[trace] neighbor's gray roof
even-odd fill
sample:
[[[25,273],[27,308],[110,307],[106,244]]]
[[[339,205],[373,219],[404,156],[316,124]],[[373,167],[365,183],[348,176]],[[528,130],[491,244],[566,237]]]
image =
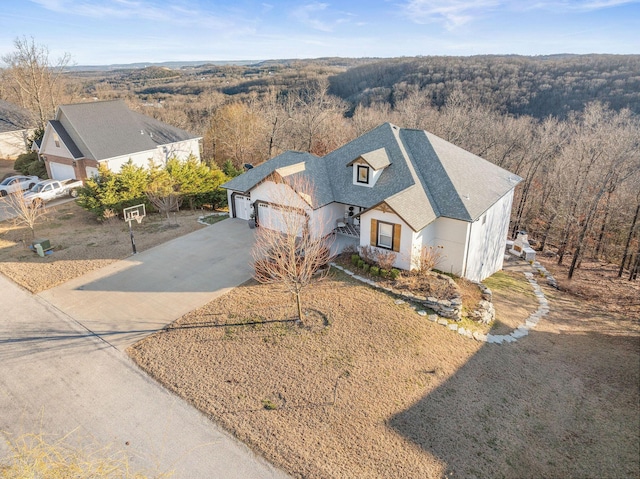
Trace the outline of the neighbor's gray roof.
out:
[[[100,161],[106,159],[154,149],[158,146],[191,139],[199,138],[183,130],[130,110],[122,100],[107,101],[61,105],[58,110],[56,118],[74,144],[84,157]]]
[[[0,100],[0,133],[23,130],[28,129],[33,127],[33,121],[31,113],[27,110],[15,104]]]
[[[49,123],[52,128],[58,136],[62,142],[68,149],[70,153],[74,159],[82,158],[84,155],[73,141],[65,129],[59,121],[55,120],[50,120]]]
[[[313,179],[320,200],[314,207],[319,207],[332,202],[358,206],[368,209],[385,202],[415,231],[419,231],[440,216],[467,221],[474,221],[503,196],[516,186],[521,178],[430,133],[420,130],[401,129],[389,123],[385,123],[322,158],[307,154],[287,152],[274,158],[226,183],[223,187],[234,190],[247,192],[278,168],[304,161],[310,166],[304,172]],[[381,158],[379,149],[384,149],[389,163],[383,171],[373,187],[354,185],[349,167],[355,159],[374,152],[376,158]]]

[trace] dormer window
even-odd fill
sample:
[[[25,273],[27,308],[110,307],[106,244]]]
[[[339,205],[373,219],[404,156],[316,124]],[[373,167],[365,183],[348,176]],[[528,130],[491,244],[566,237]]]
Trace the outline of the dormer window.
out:
[[[359,183],[368,184],[369,182],[369,172],[370,168],[368,166],[364,165],[357,165],[357,182]]]
[[[345,166],[352,167],[353,184],[373,188],[382,173],[391,163],[385,149],[382,148],[361,154]]]

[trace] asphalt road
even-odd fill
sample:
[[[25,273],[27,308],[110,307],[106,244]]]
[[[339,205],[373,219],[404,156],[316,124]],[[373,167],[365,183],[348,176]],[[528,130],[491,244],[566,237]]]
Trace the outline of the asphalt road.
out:
[[[26,433],[41,433],[52,443],[68,435],[66,442],[78,445],[90,453],[106,448],[113,453],[123,451],[129,457],[131,470],[147,472],[151,477],[173,471],[172,478],[223,478],[227,479],[280,478],[288,477],[231,437],[187,403],[168,392],[138,369],[126,356],[40,297],[31,295],[0,274],[0,459],[5,457],[9,451],[4,440]]]

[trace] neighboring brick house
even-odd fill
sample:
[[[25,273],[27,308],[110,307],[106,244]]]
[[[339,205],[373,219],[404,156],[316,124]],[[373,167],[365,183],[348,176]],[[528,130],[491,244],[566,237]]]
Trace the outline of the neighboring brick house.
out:
[[[30,112],[14,104],[0,100],[0,158],[9,159],[14,159],[21,154],[26,153],[29,137],[34,133],[33,124],[33,120]]]
[[[103,164],[113,171],[118,172],[123,165],[130,160],[136,165],[148,167],[150,163],[163,164],[169,158],[187,159],[190,155],[200,159],[199,142],[201,138],[152,118],[130,110],[122,100],[113,100],[63,105],[59,106],[54,120],[48,121],[40,148],[40,156],[45,162],[49,177],[60,180],[70,178],[83,179],[97,173],[99,164]]]

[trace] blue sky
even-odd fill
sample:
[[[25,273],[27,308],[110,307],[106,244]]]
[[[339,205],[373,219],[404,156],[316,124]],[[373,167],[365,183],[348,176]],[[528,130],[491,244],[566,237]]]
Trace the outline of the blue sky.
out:
[[[430,55],[518,54],[537,55],[560,53],[640,53],[640,0],[351,0],[334,1],[264,0],[0,0],[0,56],[13,50],[13,40],[20,36],[34,37],[37,43],[48,45],[52,59],[68,51],[74,63],[81,65],[188,60],[248,60],[337,56],[350,57],[380,57]]]

